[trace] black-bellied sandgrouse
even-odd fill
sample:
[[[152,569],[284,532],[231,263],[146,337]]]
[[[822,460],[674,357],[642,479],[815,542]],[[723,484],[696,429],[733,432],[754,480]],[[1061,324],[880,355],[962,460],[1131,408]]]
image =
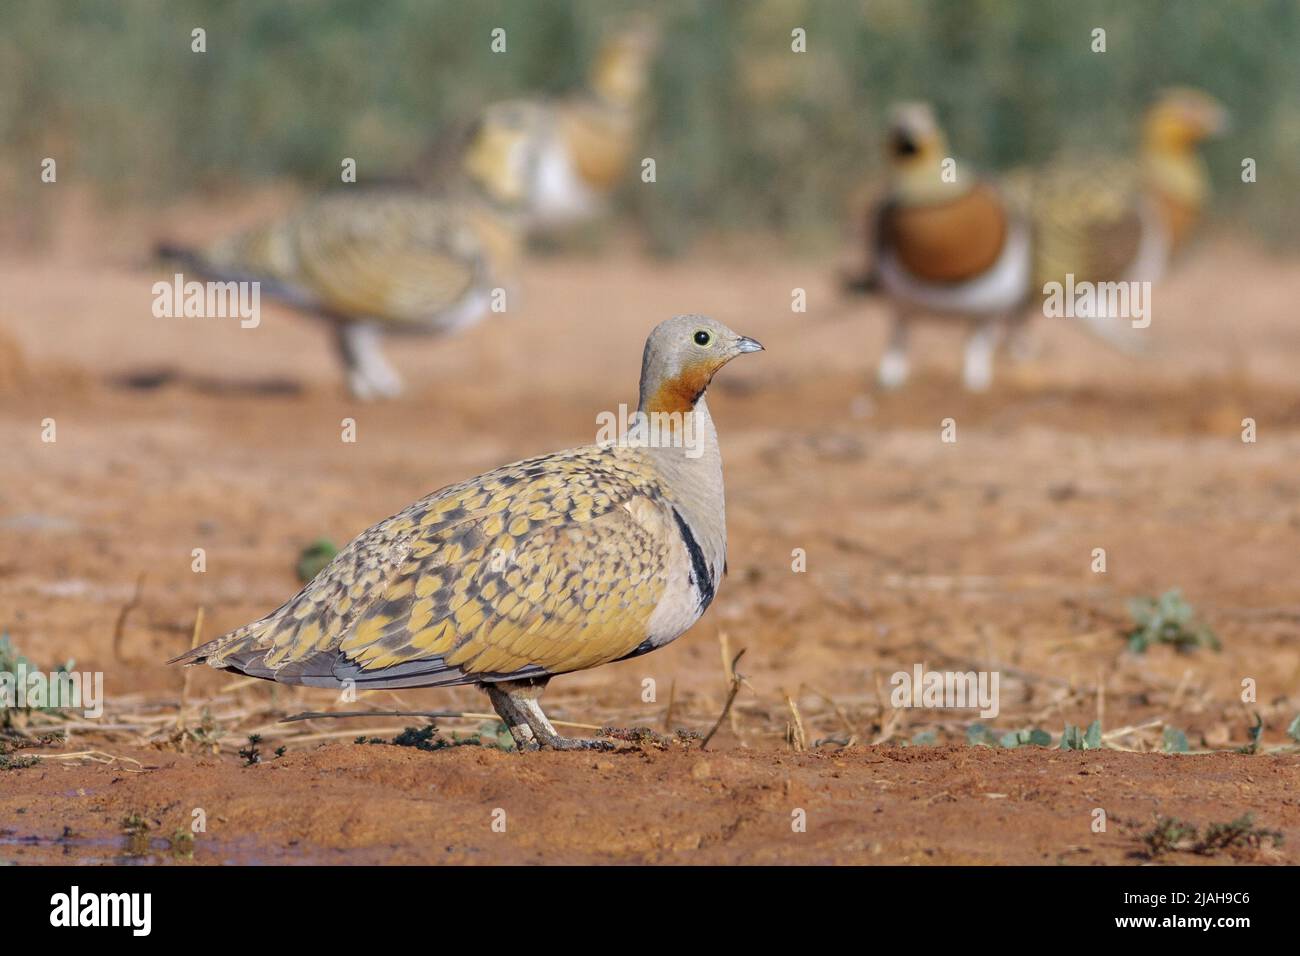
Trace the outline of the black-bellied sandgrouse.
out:
[[[1210,195],[1209,177],[1197,147],[1206,139],[1220,134],[1226,128],[1227,114],[1223,106],[1207,94],[1187,87],[1162,91],[1145,115],[1137,160],[1103,156],[1065,157],[1051,164],[1034,177],[1032,203],[1035,238],[1035,282],[1039,288],[1072,275],[1074,282],[1159,282],[1176,254],[1184,248]],[[1129,322],[1116,321],[1121,317],[1092,313],[1079,316],[1090,329],[1121,348],[1138,347]]]
[[[890,182],[886,198],[873,209],[865,231],[874,274],[861,284],[878,286],[892,299],[895,310],[889,342],[878,368],[879,383],[890,389],[902,385],[908,376],[907,339],[912,321],[924,314],[963,318],[976,323],[965,350],[963,380],[969,390],[984,390],[991,384],[993,359],[1006,328],[1029,294],[1031,247],[1029,226],[994,185],[948,155],[947,139],[927,104],[909,103],[894,107],[886,146]]]
[[[538,144],[529,130],[502,117],[482,132],[463,157],[463,169],[439,194],[401,185],[344,185],[318,197],[283,218],[197,251],[163,244],[159,252],[205,277],[219,281],[258,281],[263,294],[331,323],[352,395],[365,399],[391,397],[401,392],[401,379],[379,348],[384,333],[448,334],[475,323],[489,313],[495,289],[509,289],[532,201],[528,173],[538,162],[529,152]]]
[[[716,593],[726,561],[724,490],[718,439],[704,395],[714,373],[735,356],[762,349],[759,344],[702,315],[684,315],[664,321],[651,332],[643,354],[639,406],[646,427],[630,429],[631,440],[596,444],[521,461],[435,492],[359,535],[297,595],[268,616],[190,651],[173,661],[211,666],[291,684],[366,689],[476,684],[483,687],[521,748],[538,744],[563,749],[589,745],[558,736],[537,701],[550,677],[646,653],[672,641],[700,618]]]

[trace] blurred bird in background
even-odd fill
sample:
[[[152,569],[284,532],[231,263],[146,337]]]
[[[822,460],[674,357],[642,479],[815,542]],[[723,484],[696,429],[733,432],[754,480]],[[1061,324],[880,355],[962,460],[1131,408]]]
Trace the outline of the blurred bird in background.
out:
[[[401,183],[336,188],[282,219],[197,250],[165,243],[159,253],[214,281],[259,281],[266,296],[331,322],[351,393],[359,399],[391,398],[401,393],[402,379],[380,349],[382,336],[396,334],[447,335],[475,324],[489,312],[495,292],[510,287],[524,237],[531,232],[579,222],[595,216],[628,167],[639,122],[639,111],[656,36],[647,24],[639,23],[614,35],[602,48],[590,74],[590,89],[560,102],[515,100],[489,106],[475,122],[451,164],[439,163],[437,176],[422,175],[423,186]]]
[[[588,222],[604,214],[609,197],[627,174],[643,127],[645,97],[652,61],[658,46],[658,29],[647,19],[635,18],[610,34],[601,46],[588,73],[585,87],[562,99],[521,98],[494,103],[484,109],[466,137],[448,136],[448,142],[437,142],[418,166],[415,176],[422,181],[443,178],[446,167],[459,161],[460,143],[468,139],[471,149],[486,159],[496,151],[496,130],[527,130],[531,140],[524,187],[530,198],[530,228],[542,233]]]
[[[380,337],[389,333],[449,334],[479,322],[489,310],[494,289],[508,287],[527,221],[530,198],[527,171],[536,159],[528,152],[534,144],[526,128],[509,128],[503,119],[484,132],[464,157],[463,178],[439,194],[396,185],[343,186],[320,196],[284,218],[197,250],[161,244],[160,255],[215,281],[257,281],[266,296],[330,322],[351,393],[359,399],[394,397],[402,391],[402,379],[380,350]]]
[[[928,103],[903,103],[893,108],[886,145],[889,184],[884,198],[871,209],[859,234],[866,247],[865,264],[852,281],[860,290],[880,289],[892,300],[894,315],[888,346],[879,364],[878,379],[883,388],[897,388],[908,378],[907,340],[912,323],[925,313],[967,320],[975,325],[965,348],[963,381],[968,390],[982,391],[991,385],[994,354],[1006,328],[1028,297],[1032,258],[1029,223],[1006,199],[996,186],[959,161],[945,169],[945,161],[951,160],[945,135]]]
[[[1145,113],[1138,157],[1095,156],[1057,161],[1033,176],[1031,204],[1035,238],[1034,273],[1037,289],[1073,274],[1075,282],[1161,281],[1175,256],[1184,250],[1210,196],[1209,174],[1197,148],[1207,139],[1224,133],[1228,122],[1226,109],[1210,95],[1188,87],[1164,90]],[[1142,341],[1128,322],[1113,316],[1080,316],[1090,329],[1115,346],[1134,352]]]
[[[657,33],[647,22],[640,22],[617,33],[603,45],[590,72],[586,90],[558,102],[513,101],[490,108],[489,119],[502,112],[520,111],[531,114],[540,138],[534,153],[538,160],[531,173],[536,178],[530,190],[534,198],[532,224],[541,229],[559,228],[590,220],[604,212],[608,198],[627,173],[642,124],[643,102],[652,58],[657,46]]]

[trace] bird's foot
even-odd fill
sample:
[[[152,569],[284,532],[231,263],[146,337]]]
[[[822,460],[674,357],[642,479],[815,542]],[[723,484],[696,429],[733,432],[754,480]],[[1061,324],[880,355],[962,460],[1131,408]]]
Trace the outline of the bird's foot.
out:
[[[619,728],[615,727],[603,727],[600,733],[604,737],[633,744],[643,748],[648,745],[667,750],[671,745],[682,742],[680,735],[674,736],[662,735],[646,727]]]
[[[397,397],[402,391],[404,385],[398,372],[386,359],[381,348],[382,333],[375,325],[361,322],[347,322],[339,325],[336,331],[338,347],[346,369],[349,389],[354,398],[365,401]]]
[[[891,350],[882,357],[878,369],[877,376],[880,386],[887,390],[893,390],[902,386],[906,381],[909,375],[909,364],[906,355],[899,351]]]
[[[403,392],[403,384],[401,379],[392,368],[358,368],[348,370],[348,388],[354,398],[364,401],[369,401],[395,398]]]
[[[556,735],[542,741],[542,748],[560,751],[612,751],[617,749],[617,745],[611,741],[595,739],[567,738]]]

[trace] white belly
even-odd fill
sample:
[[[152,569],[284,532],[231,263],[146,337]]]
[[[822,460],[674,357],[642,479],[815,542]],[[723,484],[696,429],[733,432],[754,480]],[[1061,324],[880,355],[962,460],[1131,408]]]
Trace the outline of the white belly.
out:
[[[539,225],[546,227],[559,227],[590,219],[600,212],[602,199],[579,176],[563,140],[557,135],[552,138],[541,151],[534,173],[533,211]]]

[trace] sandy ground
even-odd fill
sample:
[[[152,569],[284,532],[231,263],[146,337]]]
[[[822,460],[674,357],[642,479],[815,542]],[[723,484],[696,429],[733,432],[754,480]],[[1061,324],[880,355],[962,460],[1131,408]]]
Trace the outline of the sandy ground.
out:
[[[1294,578],[1300,534],[1300,325],[1294,320],[1300,270],[1241,241],[1211,240],[1156,294],[1153,356],[1120,357],[1061,321],[1039,321],[1036,358],[1004,366],[993,392],[973,398],[954,387],[960,341],[951,328],[925,328],[915,342],[918,377],[898,394],[878,394],[870,378],[886,329],[880,303],[840,299],[825,262],[774,251],[702,253],[671,265],[648,261],[629,243],[607,256],[552,256],[530,263],[512,312],[448,341],[398,340],[389,349],[412,388],[395,403],[358,406],[343,395],[329,342],[318,324],[267,306],[257,330],[224,319],[153,319],[144,234],[120,223],[120,243],[75,232],[39,260],[10,253],[0,263],[0,628],[31,661],[105,672],[106,717],[64,725],[70,737],[36,766],[0,771],[0,860],[201,862],[591,862],[1134,863],[1157,814],[1208,825],[1250,814],[1286,842],[1207,856],[1175,851],[1162,862],[1300,862],[1300,755],[1279,750],[1300,707],[1300,603]],[[512,754],[470,745],[432,752],[352,741],[357,734],[391,739],[411,718],[276,724],[282,714],[340,707],[333,694],[240,683],[205,669],[186,677],[161,662],[188,647],[198,607],[207,638],[266,613],[295,591],[298,551],[322,536],[339,543],[425,493],[505,461],[594,439],[596,413],[634,400],[642,340],[655,321],[680,311],[704,311],[765,342],[768,352],[725,369],[710,396],[726,462],[730,573],[706,619],[666,650],[553,682],[546,699],[551,717],[586,724],[708,731],[727,697],[723,640],[748,682],[707,752],[675,745],[607,754]],[[1003,684],[996,732],[1102,721],[1111,749],[1087,753],[967,746],[968,711],[889,708],[888,677],[919,663],[934,669],[998,669]],[[1223,652],[1125,651],[1126,600],[1179,587],[1222,640]],[[375,693],[353,707],[483,711],[487,701],[476,690]],[[199,807],[208,821],[190,853],[166,845]],[[1184,731],[1196,756],[1155,753],[1164,726]],[[180,718],[192,729],[207,707],[219,739],[165,733]],[[234,752],[254,730],[263,734],[263,763],[247,766]],[[1263,722],[1258,754],[1238,754],[1256,713]],[[808,314],[790,312],[793,288],[808,290]],[[472,719],[439,722],[444,734],[477,730]],[[339,440],[344,417],[357,419],[357,443]],[[1244,417],[1257,420],[1258,442],[1240,441]],[[956,420],[957,442],[940,441],[942,419]],[[1089,570],[1097,547],[1107,549],[1107,573]],[[1241,703],[1243,678],[1257,682],[1257,702]],[[192,549],[206,550],[206,572],[191,571]],[[130,816],[144,822],[146,837],[122,833]],[[55,419],[57,442],[40,441],[44,419]],[[1094,809],[1106,810],[1107,832],[1091,832]],[[807,572],[791,571],[793,550],[806,552]]]

